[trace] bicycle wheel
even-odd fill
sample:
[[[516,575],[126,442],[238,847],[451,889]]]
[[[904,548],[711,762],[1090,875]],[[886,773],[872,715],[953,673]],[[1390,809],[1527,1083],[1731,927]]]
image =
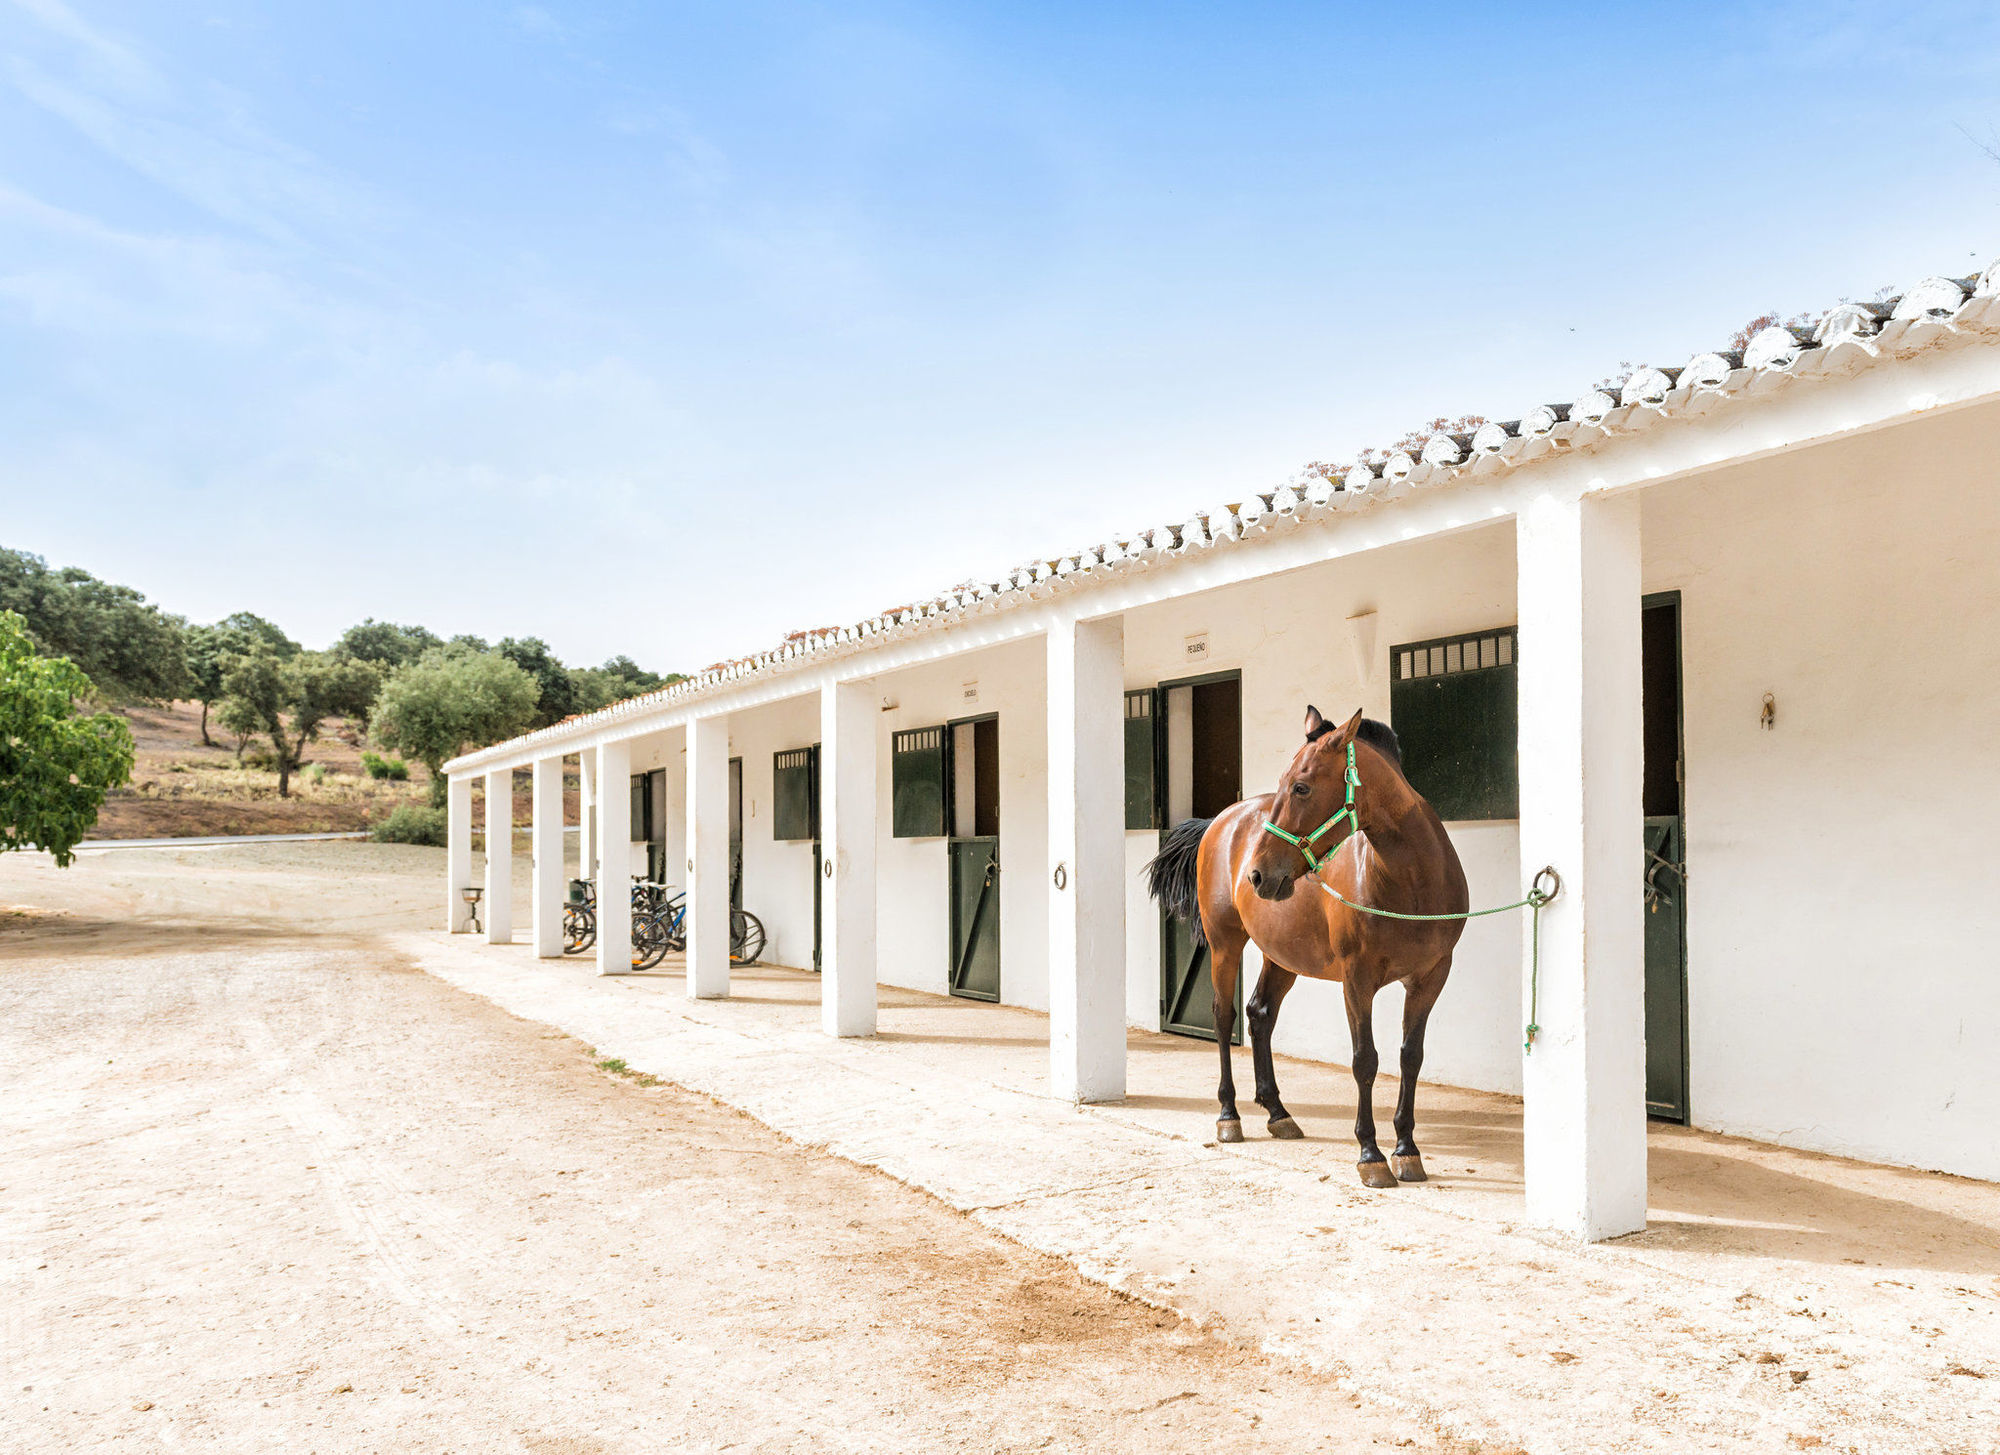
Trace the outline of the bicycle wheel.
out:
[[[755,965],[760,958],[766,943],[764,927],[756,916],[746,911],[732,910],[731,915],[731,964],[741,966]]]
[[[651,969],[664,957],[667,949],[667,941],[664,927],[656,916],[648,912],[635,912],[632,918],[632,965],[635,970]]]
[[[565,906],[563,918],[563,954],[581,954],[593,947],[596,936],[596,923],[594,913],[588,906],[574,904]]]

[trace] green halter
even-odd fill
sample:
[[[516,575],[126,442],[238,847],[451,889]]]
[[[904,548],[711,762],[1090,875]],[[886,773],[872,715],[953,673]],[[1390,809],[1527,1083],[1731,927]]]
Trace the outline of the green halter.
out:
[[[1344,819],[1350,822],[1349,837],[1360,828],[1355,811],[1355,791],[1360,786],[1354,742],[1351,738],[1346,749],[1347,760],[1345,774],[1346,795],[1343,807],[1311,833],[1303,836],[1295,835],[1280,827],[1273,820],[1266,820],[1262,829],[1299,849],[1312,872],[1316,873],[1332,855],[1317,856],[1313,846]],[[1336,844],[1332,852],[1337,853],[1340,845]]]

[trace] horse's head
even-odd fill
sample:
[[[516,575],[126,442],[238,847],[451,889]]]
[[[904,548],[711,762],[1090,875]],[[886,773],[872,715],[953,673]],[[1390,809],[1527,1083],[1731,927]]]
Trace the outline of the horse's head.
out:
[[[1266,900],[1281,901],[1289,897],[1297,877],[1328,857],[1354,826],[1353,822],[1332,823],[1350,802],[1346,777],[1348,750],[1360,729],[1364,716],[1359,710],[1344,724],[1335,726],[1309,705],[1305,716],[1305,741],[1278,781],[1267,826],[1281,832],[1264,832],[1246,861],[1244,873],[1255,892]]]

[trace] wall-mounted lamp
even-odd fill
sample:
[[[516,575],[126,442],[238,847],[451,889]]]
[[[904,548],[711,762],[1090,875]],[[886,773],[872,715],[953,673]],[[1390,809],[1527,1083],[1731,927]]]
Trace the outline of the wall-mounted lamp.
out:
[[[1767,692],[1763,695],[1760,717],[1760,727],[1765,730],[1772,730],[1775,725],[1775,701],[1773,693]]]

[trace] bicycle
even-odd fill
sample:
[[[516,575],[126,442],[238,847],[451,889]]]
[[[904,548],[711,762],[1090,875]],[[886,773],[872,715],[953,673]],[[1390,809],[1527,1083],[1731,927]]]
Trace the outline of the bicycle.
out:
[[[686,951],[686,892],[669,890],[667,886],[635,877],[632,892],[632,936],[634,969],[651,969],[669,952],[680,953]],[[579,954],[593,947],[596,937],[596,886],[589,880],[572,880],[564,915],[564,954]],[[730,919],[730,962],[735,967],[756,965],[768,944],[767,934],[759,917],[747,911],[732,908]]]
[[[732,909],[730,923],[730,957],[732,966],[740,967],[757,964],[767,944],[766,932],[760,919],[750,912]],[[655,898],[649,909],[663,924],[669,948],[676,952],[684,952],[686,947],[686,901],[684,892],[676,892],[668,897],[664,886],[650,886]]]
[[[588,879],[569,880],[569,891],[562,918],[563,954],[570,955],[584,953],[594,946],[596,938],[596,906],[594,886]]]

